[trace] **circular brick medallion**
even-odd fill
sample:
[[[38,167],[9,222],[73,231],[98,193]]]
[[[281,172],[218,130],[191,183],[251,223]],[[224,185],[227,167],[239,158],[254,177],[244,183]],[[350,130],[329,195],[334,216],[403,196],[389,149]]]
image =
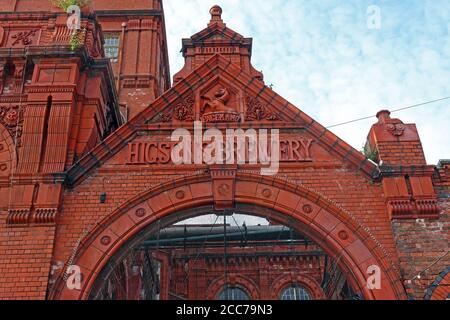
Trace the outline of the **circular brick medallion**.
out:
[[[7,164],[0,164],[0,171],[6,171],[7,169]]]
[[[338,235],[341,240],[347,240],[349,237],[348,233],[345,231],[343,230],[339,232]]]
[[[313,212],[313,207],[310,205],[309,204],[305,204],[302,208],[303,212],[307,214],[309,214]]]
[[[12,126],[16,124],[19,115],[18,112],[15,110],[8,110],[4,117],[4,122],[5,122],[7,126]]]
[[[107,244],[108,246],[111,242],[111,237],[107,236],[105,236],[101,238],[100,241],[101,244],[106,246]]]
[[[144,217],[146,214],[146,210],[144,208],[140,208],[135,211],[135,215],[140,218]]]
[[[271,197],[272,193],[270,189],[264,189],[262,193],[263,196],[267,198]]]
[[[177,199],[181,200],[185,198],[185,192],[182,190],[178,190],[180,191],[177,191],[175,195]]]

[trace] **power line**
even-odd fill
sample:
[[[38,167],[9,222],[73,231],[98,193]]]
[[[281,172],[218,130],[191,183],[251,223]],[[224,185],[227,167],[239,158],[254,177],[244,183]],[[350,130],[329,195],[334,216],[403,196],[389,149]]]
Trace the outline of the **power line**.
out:
[[[447,97],[422,103],[405,107],[397,109],[396,109],[389,112],[393,113],[419,107],[446,100],[450,99],[450,95],[449,97]],[[375,116],[371,115],[373,116],[369,116],[341,123],[329,126],[326,128],[328,129],[353,123],[374,118]]]
[[[450,252],[447,252],[441,257],[436,260],[426,268],[418,273],[412,280],[420,279],[422,274],[426,272],[432,268],[433,266],[437,264],[445,258],[450,254]]]

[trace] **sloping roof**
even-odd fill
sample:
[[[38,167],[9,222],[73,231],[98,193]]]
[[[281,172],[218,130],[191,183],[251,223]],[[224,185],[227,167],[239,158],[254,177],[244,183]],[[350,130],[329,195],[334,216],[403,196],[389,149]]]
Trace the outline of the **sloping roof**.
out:
[[[173,107],[181,99],[187,95],[194,93],[198,88],[214,77],[220,77],[234,81],[233,85],[239,87],[252,97],[260,100],[270,111],[279,115],[281,120],[264,124],[265,126],[275,128],[296,128],[303,129],[308,133],[331,154],[337,158],[352,165],[355,169],[361,171],[367,178],[374,178],[378,167],[361,153],[339,138],[330,131],[299,109],[280,96],[261,81],[243,72],[241,68],[220,54],[215,54],[201,66],[177,83],[140,113],[133,118],[103,141],[71,168],[67,171],[67,184],[71,186],[84,179],[84,175],[88,174],[91,170],[100,166],[124,147],[136,136],[137,132],[153,129],[173,129],[192,126],[188,123],[158,123],[157,118],[164,112]],[[230,124],[224,124],[224,128],[230,126]],[[213,125],[220,128],[220,124]],[[239,127],[240,123],[235,125]]]

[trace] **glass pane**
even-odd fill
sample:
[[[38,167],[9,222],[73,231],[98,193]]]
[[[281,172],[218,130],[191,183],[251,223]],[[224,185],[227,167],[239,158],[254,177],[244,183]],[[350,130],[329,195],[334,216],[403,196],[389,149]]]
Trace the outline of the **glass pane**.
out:
[[[280,299],[283,300],[311,300],[311,297],[308,291],[304,288],[300,286],[293,286],[284,290],[282,294]]]
[[[250,300],[249,296],[241,289],[237,288],[229,288],[224,290],[219,294],[218,300],[232,301],[237,300]]]
[[[118,46],[119,44],[119,35],[115,34],[106,34],[104,37],[105,42],[105,46]]]

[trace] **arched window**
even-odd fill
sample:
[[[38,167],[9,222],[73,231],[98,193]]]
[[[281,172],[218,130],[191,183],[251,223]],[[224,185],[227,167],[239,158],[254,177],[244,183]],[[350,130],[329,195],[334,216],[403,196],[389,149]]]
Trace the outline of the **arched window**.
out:
[[[311,296],[307,289],[301,286],[297,285],[293,285],[287,288],[281,293],[280,300],[312,300]]]
[[[250,300],[250,298],[248,294],[243,290],[239,288],[235,287],[230,287],[225,289],[219,294],[218,299],[219,300],[229,301],[240,300]]]

